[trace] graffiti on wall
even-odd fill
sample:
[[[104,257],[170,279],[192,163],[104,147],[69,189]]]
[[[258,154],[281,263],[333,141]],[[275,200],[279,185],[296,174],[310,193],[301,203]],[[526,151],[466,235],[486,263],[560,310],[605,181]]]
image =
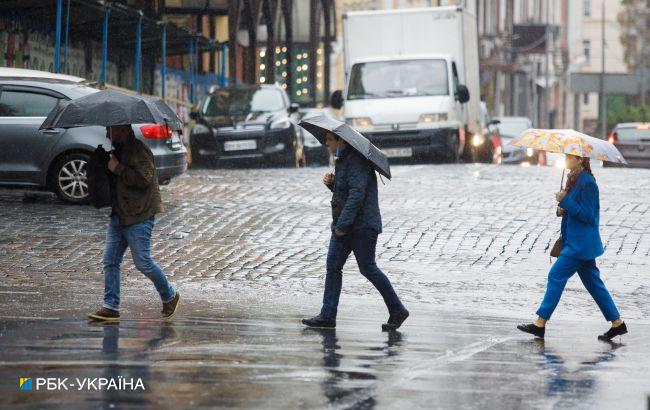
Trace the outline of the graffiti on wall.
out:
[[[55,42],[53,34],[27,28],[22,22],[0,18],[0,67],[22,68],[53,72],[54,68]],[[62,73],[81,77],[93,81],[99,81],[101,74],[101,44],[87,40],[86,43],[76,41],[69,44],[66,59],[62,46],[60,60]],[[132,86],[132,66],[125,66],[119,74],[117,64],[109,60],[107,64],[107,82],[123,86]]]

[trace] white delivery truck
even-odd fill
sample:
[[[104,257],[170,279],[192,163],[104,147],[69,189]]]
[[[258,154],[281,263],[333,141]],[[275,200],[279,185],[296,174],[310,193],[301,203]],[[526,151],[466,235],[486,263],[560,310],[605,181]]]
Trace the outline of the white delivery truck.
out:
[[[478,44],[476,18],[462,7],[443,7],[378,11],[349,12],[343,15],[345,73],[346,89],[334,91],[330,102],[334,108],[342,108],[345,121],[367,137],[390,157],[415,157],[456,162],[464,148],[466,139],[480,132],[480,106]]]

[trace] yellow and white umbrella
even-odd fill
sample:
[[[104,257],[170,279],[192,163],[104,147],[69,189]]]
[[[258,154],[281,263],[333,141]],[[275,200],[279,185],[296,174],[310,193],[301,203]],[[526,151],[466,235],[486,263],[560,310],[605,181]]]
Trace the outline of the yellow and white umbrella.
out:
[[[543,151],[552,152],[590,158],[622,164],[627,164],[627,162],[615,146],[608,141],[595,138],[571,129],[529,129],[521,133],[519,137],[511,141],[510,144],[519,147],[525,147]]]

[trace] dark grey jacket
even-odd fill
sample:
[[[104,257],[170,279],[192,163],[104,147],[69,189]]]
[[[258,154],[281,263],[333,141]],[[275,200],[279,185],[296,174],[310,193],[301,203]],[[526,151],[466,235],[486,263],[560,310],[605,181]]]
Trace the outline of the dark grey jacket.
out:
[[[380,211],[378,203],[378,190],[376,174],[370,162],[349,146],[336,161],[334,182],[329,187],[333,192],[332,204],[333,208],[333,217],[332,230],[337,229],[347,232],[363,229],[372,229],[379,233],[383,232]]]

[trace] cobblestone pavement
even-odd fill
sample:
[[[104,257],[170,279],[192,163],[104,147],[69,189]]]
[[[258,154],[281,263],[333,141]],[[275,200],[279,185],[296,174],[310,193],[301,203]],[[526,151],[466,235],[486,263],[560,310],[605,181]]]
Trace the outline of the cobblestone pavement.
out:
[[[257,392],[249,397],[243,393],[246,383],[258,385],[274,399],[272,407],[305,407],[331,405],[342,408],[425,404],[440,392],[439,407],[451,407],[460,396],[468,407],[567,406],[616,403],[617,393],[626,392],[630,409],[642,405],[650,382],[640,369],[649,346],[641,336],[650,335],[648,274],[650,261],[650,170],[595,168],[601,194],[601,234],[607,250],[599,262],[603,278],[631,329],[628,345],[612,347],[575,343],[575,337],[592,339],[607,326],[577,277],[571,279],[547,334],[556,334],[558,345],[539,346],[512,330],[514,322],[531,318],[542,296],[549,267],[548,252],[560,229],[553,198],[562,172],[552,168],[476,165],[418,165],[393,167],[394,178],[379,190],[385,232],[379,237],[378,262],[413,315],[404,329],[404,341],[394,342],[374,330],[386,316],[376,291],[358,274],[353,257],[345,267],[338,336],[302,334],[296,324],[300,316],[318,312],[329,231],[329,194],[319,181],[326,168],[192,170],[162,188],[167,211],[157,217],[152,254],[183,295],[185,312],[175,322],[174,340],[180,356],[192,357],[182,371],[171,371],[176,376],[191,374],[191,363],[199,367],[210,357],[220,357],[226,370],[212,366],[205,380],[228,379],[230,388],[215,386],[208,390],[224,400],[196,402],[205,405],[265,407]],[[107,211],[62,204],[49,195],[24,195],[24,191],[1,189],[0,194],[0,316],[3,326],[0,343],[23,361],[12,362],[13,355],[0,354],[2,363],[20,374],[20,365],[29,362],[17,344],[8,342],[15,331],[19,340],[30,340],[25,328],[43,328],[40,340],[46,343],[53,318],[61,321],[62,340],[71,341],[70,333],[84,334],[96,343],[107,331],[89,327],[80,320],[85,312],[98,306],[102,292],[101,262]],[[158,304],[153,286],[135,269],[127,254],[123,272],[123,316],[143,320],[157,316]],[[338,349],[343,357],[357,357],[352,370],[329,374],[315,398],[309,383],[317,378],[305,355]],[[123,321],[118,334],[142,341],[151,332],[166,332],[160,325]],[[391,371],[392,353],[400,344],[410,354],[402,354],[395,371]],[[300,360],[282,354],[281,343],[294,343]],[[618,390],[606,384],[627,371],[626,386]],[[45,359],[70,360],[72,352],[49,353]],[[491,378],[505,385],[488,395],[491,385],[477,377]],[[274,389],[286,384],[296,389],[284,398]],[[142,353],[138,360],[146,362],[170,359]],[[241,377],[222,374],[233,370],[230,360],[252,366],[235,366]],[[270,341],[268,353],[279,357],[265,358],[257,349]],[[274,373],[269,369],[285,359],[287,367]],[[188,405],[187,396],[178,391],[178,404]],[[364,349],[382,360],[362,359]],[[194,337],[197,347],[183,340]],[[323,368],[333,359],[325,355]],[[101,357],[88,360],[97,366]],[[259,324],[261,335],[251,331]],[[175,347],[163,351],[172,356]],[[125,358],[134,352],[125,348]],[[150,404],[161,404],[149,396]]]

